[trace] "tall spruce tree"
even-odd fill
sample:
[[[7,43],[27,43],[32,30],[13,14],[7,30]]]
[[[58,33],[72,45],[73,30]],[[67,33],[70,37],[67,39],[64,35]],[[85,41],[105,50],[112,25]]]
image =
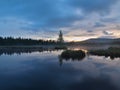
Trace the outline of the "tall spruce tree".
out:
[[[64,43],[63,34],[61,30],[60,29],[58,40],[59,43]]]

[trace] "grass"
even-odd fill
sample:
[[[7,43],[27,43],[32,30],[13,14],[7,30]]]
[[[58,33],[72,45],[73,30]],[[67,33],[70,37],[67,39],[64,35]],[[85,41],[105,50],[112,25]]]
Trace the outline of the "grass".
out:
[[[102,50],[92,50],[88,52],[92,55],[96,55],[101,56],[110,57],[112,59],[120,57],[120,48],[115,47],[111,47],[105,50],[100,49]]]
[[[62,59],[66,59],[66,60],[70,59],[75,60],[75,59],[80,60],[84,58],[86,56],[84,51],[80,50],[65,50],[67,51],[63,51],[60,56]]]

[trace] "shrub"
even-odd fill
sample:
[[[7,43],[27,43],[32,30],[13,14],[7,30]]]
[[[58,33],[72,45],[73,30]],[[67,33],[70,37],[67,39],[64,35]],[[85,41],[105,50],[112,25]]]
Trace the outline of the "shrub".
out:
[[[77,59],[79,60],[82,59],[86,56],[84,51],[80,50],[75,51],[73,50],[65,50],[67,51],[63,51],[60,56],[61,56],[62,59],[67,59],[65,60],[70,59],[74,59],[72,60]]]
[[[110,58],[113,59],[116,57],[120,57],[120,48],[111,47],[105,50],[93,50],[89,51],[90,54],[95,55],[108,57],[112,57]]]

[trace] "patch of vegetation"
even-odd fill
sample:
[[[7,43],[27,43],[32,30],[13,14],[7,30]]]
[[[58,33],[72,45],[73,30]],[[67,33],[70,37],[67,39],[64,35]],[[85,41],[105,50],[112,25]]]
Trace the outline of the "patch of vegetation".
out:
[[[115,47],[111,47],[105,50],[92,50],[88,52],[92,55],[96,55],[101,56],[110,57],[112,59],[120,57],[120,48]]]
[[[63,49],[66,50],[68,48],[65,46],[55,46],[55,48],[53,49],[59,50]]]
[[[80,50],[65,50],[67,51],[63,51],[60,56],[62,59],[66,59],[66,60],[70,59],[75,60],[75,59],[80,60],[84,58],[86,57],[84,56],[86,56],[84,51]]]

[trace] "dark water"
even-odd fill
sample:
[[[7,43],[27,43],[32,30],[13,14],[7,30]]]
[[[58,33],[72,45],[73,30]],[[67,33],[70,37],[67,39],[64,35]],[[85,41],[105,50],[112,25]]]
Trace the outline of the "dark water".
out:
[[[46,51],[42,52],[24,53],[20,55],[18,54],[12,54],[8,55],[4,53],[0,56],[0,90],[120,90],[120,59],[118,58],[112,60],[109,58],[94,56],[87,56],[82,60],[73,60],[75,61],[69,60],[59,60],[58,56],[63,51],[54,51],[48,52],[50,51]]]

